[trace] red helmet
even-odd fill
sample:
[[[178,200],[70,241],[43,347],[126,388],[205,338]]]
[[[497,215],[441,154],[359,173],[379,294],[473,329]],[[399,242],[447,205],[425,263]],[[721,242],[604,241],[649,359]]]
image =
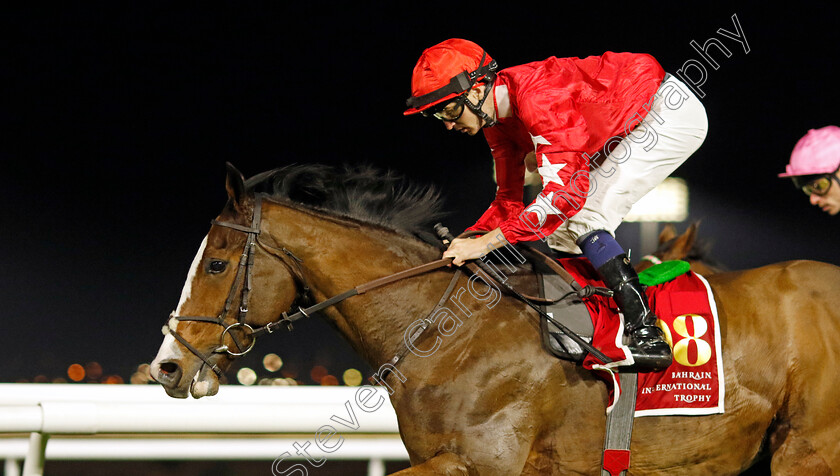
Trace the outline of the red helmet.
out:
[[[406,102],[408,108],[403,115],[415,114],[447,100],[460,95],[469,90],[479,81],[485,78],[491,80],[495,78],[495,72],[498,68],[496,62],[478,45],[468,40],[453,38],[442,42],[425,50],[415,66],[412,77],[412,96]]]

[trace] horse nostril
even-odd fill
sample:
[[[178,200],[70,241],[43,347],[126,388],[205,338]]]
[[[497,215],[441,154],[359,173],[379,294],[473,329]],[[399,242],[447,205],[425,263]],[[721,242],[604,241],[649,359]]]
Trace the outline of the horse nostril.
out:
[[[174,362],[162,362],[159,366],[160,372],[164,374],[173,374],[179,370],[179,365]]]

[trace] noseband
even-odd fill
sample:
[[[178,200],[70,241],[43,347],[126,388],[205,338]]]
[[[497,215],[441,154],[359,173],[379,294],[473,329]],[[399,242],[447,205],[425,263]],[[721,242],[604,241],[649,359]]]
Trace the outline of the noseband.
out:
[[[245,233],[247,237],[235,278],[222,310],[216,317],[200,316],[177,316],[172,314],[162,329],[164,335],[170,334],[187,349],[201,360],[219,376],[224,373],[212,360],[213,354],[227,354],[232,357],[244,355],[253,349],[257,337],[275,332],[277,329],[292,330],[292,323],[339,303],[346,299],[386,285],[444,267],[451,263],[451,258],[440,259],[359,285],[351,289],[308,307],[304,308],[297,303],[311,299],[310,287],[305,279],[300,259],[287,249],[274,247],[259,240],[261,219],[261,208],[265,195],[258,193],[255,197],[255,202],[252,223],[250,227],[232,223],[213,220],[212,224]],[[291,308],[297,307],[297,312],[290,314],[283,312],[279,318],[257,329],[246,323],[252,280],[254,261],[254,249],[256,245],[266,249],[269,254],[281,260],[295,280],[298,295]],[[219,345],[208,353],[202,352],[187,341],[175,328],[178,321],[190,321],[211,323],[222,327]],[[231,325],[226,323],[240,281],[243,281],[237,319]],[[232,331],[240,326],[252,342],[246,346],[241,345]],[[224,342],[226,334],[230,336],[238,351],[233,351]]]
[[[224,372],[210,359],[215,354],[227,354],[232,357],[243,356],[253,349],[258,335],[273,332],[272,324],[276,326],[283,322],[288,322],[288,328],[291,329],[291,322],[286,312],[282,313],[282,318],[264,327],[255,329],[246,322],[249,301],[252,288],[255,246],[259,245],[264,248],[270,248],[283,253],[279,255],[269,251],[270,254],[279,258],[289,270],[296,283],[303,292],[298,294],[296,302],[309,298],[309,287],[304,278],[300,259],[284,248],[278,249],[263,243],[259,240],[263,194],[256,194],[252,223],[250,227],[228,222],[212,220],[211,224],[235,230],[246,234],[246,241],[239,262],[235,277],[223,307],[217,316],[177,316],[172,314],[162,329],[164,335],[169,334],[212,369],[219,377]],[[223,329],[219,338],[219,346],[207,353],[203,353],[188,342],[175,328],[179,321],[205,322],[221,326]],[[240,304],[234,322],[227,324],[228,319],[235,296],[241,282]],[[233,330],[240,327],[251,340],[250,344],[243,346],[236,337]],[[226,334],[230,337],[236,347],[236,352],[224,343]],[[306,315],[305,310],[298,306],[299,311]]]

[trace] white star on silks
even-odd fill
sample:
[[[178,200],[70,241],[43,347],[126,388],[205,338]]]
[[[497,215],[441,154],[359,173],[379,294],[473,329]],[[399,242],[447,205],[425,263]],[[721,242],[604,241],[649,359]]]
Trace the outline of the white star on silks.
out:
[[[562,186],[565,185],[562,180],[558,175],[559,171],[567,165],[566,163],[558,164],[552,164],[548,159],[545,154],[542,154],[540,159],[541,163],[538,169],[539,174],[543,177],[543,185],[545,186],[547,181],[552,181],[557,183]]]
[[[537,145],[541,144],[544,145],[551,145],[551,143],[545,139],[545,138],[540,135],[535,136],[531,135],[531,139],[534,146],[536,152]]]
[[[538,172],[543,179],[543,187],[550,181],[555,182],[564,187],[565,185],[557,173],[568,164],[565,163],[561,164],[552,164],[548,159],[545,154],[542,154],[539,160]],[[551,145],[551,143],[542,136],[538,135],[534,136],[529,134],[534,145],[535,151],[538,145]]]

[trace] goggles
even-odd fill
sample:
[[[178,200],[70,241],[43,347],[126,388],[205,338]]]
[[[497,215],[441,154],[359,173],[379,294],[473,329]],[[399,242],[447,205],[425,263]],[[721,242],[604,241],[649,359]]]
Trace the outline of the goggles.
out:
[[[840,168],[834,172],[827,174],[818,175],[796,176],[792,177],[793,182],[795,187],[801,189],[807,196],[816,195],[821,196],[826,194],[830,189],[833,181],[838,183],[840,186],[840,179],[836,177],[837,172]]]
[[[463,114],[465,108],[464,105],[468,91],[465,91],[464,93],[456,97],[451,101],[446,101],[420,112],[423,117],[434,117],[442,121],[449,121],[447,122],[457,121]]]

